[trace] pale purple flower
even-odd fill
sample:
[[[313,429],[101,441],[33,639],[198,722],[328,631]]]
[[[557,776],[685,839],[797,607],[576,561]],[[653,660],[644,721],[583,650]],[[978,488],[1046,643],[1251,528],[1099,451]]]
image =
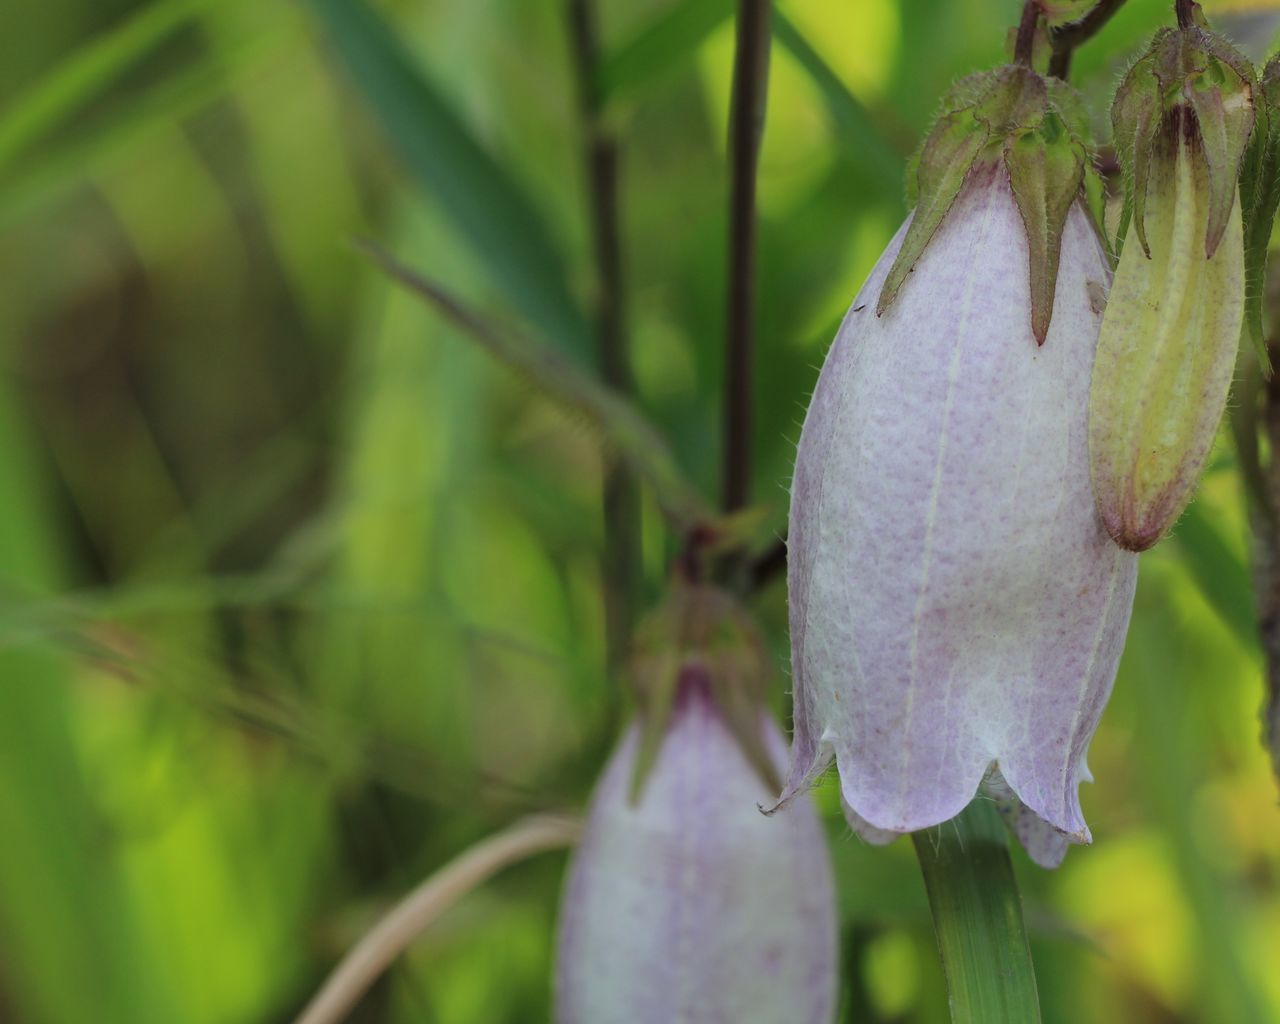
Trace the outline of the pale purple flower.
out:
[[[766,818],[757,807],[772,796],[742,753],[711,696],[704,672],[685,669],[670,726],[637,803],[629,800],[642,731],[633,724],[609,762],[594,794],[582,840],[568,872],[559,925],[555,1020],[561,1024],[828,1024],[834,1018],[836,986],[836,899],[823,829],[807,797]],[[768,751],[780,768],[785,762],[785,742],[773,721],[762,713],[761,726]]]
[[[789,582],[795,714],[792,772],[782,799],[793,797],[835,759],[850,821],[870,842],[939,824],[959,813],[984,783],[1036,861],[1056,865],[1069,842],[1091,841],[1077,798],[1088,746],[1112,687],[1131,608],[1137,558],[1112,544],[1098,519],[1089,479],[1087,410],[1090,375],[1108,277],[1106,258],[1085,210],[1073,203],[1063,233],[1052,319],[1043,347],[1032,336],[1027,236],[1003,166],[978,162],[893,305],[879,318],[875,302],[907,228],[890,244],[844,320],[826,361],[803,427],[792,493],[789,547]]]

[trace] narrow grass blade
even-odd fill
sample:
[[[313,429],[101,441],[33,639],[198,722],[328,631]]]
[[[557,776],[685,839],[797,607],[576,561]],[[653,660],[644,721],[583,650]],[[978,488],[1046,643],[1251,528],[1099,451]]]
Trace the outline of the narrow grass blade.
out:
[[[568,290],[561,256],[542,217],[514,178],[477,142],[467,126],[417,64],[393,30],[364,0],[310,0],[310,7],[326,30],[331,45],[414,180],[439,203],[507,299],[542,335],[583,363],[591,362],[591,332]]]
[[[99,97],[106,87],[148,55],[209,4],[210,0],[162,0],[144,8],[113,30],[93,39],[54,67],[29,90],[8,106],[0,117],[0,170],[7,165],[26,148],[90,101]]]
[[[660,435],[633,405],[563,357],[557,350],[482,317],[433,282],[399,263],[389,254],[366,241],[360,246],[387,274],[422,297],[502,363],[517,372],[559,405],[584,417],[643,480],[650,485],[665,513],[678,525],[688,527],[710,516],[704,500],[685,478]]]
[[[1041,1021],[1035,975],[1022,914],[1021,900],[1007,847],[1006,829],[993,805],[989,801],[975,800],[958,817],[934,829],[912,834],[926,887],[948,987],[952,1024],[1034,1024]]]
[[[598,82],[601,97],[607,102],[614,102],[632,97],[663,73],[688,61],[705,39],[730,17],[734,9],[734,0],[685,0],[656,18],[604,59],[599,71]]]

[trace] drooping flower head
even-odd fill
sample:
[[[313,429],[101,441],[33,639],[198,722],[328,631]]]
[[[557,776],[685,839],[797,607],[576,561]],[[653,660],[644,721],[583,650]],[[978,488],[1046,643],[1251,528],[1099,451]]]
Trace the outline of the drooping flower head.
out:
[[[792,490],[788,567],[795,708],[792,768],[784,803],[835,759],[849,820],[871,842],[935,825],[955,816],[984,785],[1035,860],[1057,864],[1069,842],[1090,841],[1077,796],[1088,745],[1112,686],[1132,603],[1137,560],[1111,543],[1098,517],[1088,479],[1087,391],[1109,274],[1105,253],[1080,193],[1089,153],[1073,93],[1019,64],[964,80],[952,94],[920,154],[917,206],[854,301],[826,359],[803,426]]]
[[[554,1019],[561,1024],[716,1024],[749,1020],[755,1024],[832,1024],[836,994],[836,900],[824,833],[811,802],[801,799],[771,818],[758,810],[777,790],[768,780],[785,764],[785,743],[775,723],[760,706],[757,688],[769,677],[768,662],[745,616],[727,595],[705,588],[682,588],[641,634],[634,666],[644,711],[613,754],[593,795],[583,837],[569,870],[560,913]]]
[[[1205,28],[1194,4],[1195,18],[1177,29],[1163,29],[1122,81],[1112,112],[1117,148],[1124,171],[1129,238],[1123,248],[1101,329],[1090,400],[1090,448],[1092,479],[1101,516],[1115,543],[1135,552],[1148,549],[1171,528],[1191,498],[1225,408],[1244,319],[1246,291],[1243,230],[1237,180],[1255,120],[1253,70],[1239,53]]]

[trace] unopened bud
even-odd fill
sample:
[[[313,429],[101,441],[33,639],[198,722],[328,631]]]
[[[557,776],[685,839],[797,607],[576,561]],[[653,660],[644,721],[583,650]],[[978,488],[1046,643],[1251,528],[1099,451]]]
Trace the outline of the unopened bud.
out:
[[[555,1021],[559,1024],[714,1024],[731,1021],[758,1024],[832,1024],[836,997],[836,898],[823,830],[809,799],[800,800],[768,818],[757,807],[773,796],[740,747],[721,710],[704,668],[687,668],[680,672],[666,734],[637,801],[630,796],[642,743],[641,726],[633,725],[612,757],[594,794],[582,840],[568,872],[559,926]],[[785,743],[774,721],[757,709],[753,727],[776,768],[785,759]]]
[[[1117,144],[1125,171],[1126,203],[1139,244],[1125,244],[1102,322],[1090,393],[1089,440],[1092,483],[1102,520],[1117,545],[1137,552],[1151,547],[1170,529],[1189,502],[1225,409],[1243,320],[1245,296],[1244,243],[1236,179],[1253,124],[1252,69],[1227,43],[1194,23],[1186,28],[1162,31],[1121,84],[1113,111]]]

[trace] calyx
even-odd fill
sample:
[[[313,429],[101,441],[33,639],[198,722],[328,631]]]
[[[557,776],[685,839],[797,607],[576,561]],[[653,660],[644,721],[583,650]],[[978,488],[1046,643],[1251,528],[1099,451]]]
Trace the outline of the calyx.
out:
[[[678,580],[665,601],[640,624],[635,635],[629,673],[637,696],[642,723],[641,744],[632,782],[631,799],[638,800],[686,687],[705,688],[745,758],[773,793],[782,788],[777,770],[762,737],[762,716],[773,665],[752,616],[725,589]]]
[[[875,309],[879,317],[889,309],[951,207],[970,174],[1002,165],[1008,177],[1026,232],[1030,261],[1031,326],[1038,345],[1045,341],[1052,316],[1062,235],[1069,209],[1080,194],[1086,173],[1092,169],[1092,149],[1084,107],[1077,93],[1062,80],[1042,76],[1026,64],[1016,63],[961,79],[946,96],[940,114],[919,152],[912,182],[916,210],[898,256],[885,281]]]
[[[1212,257],[1223,237],[1235,197],[1242,161],[1255,124],[1254,73],[1250,63],[1223,38],[1209,31],[1198,4],[1192,4],[1194,15],[1184,27],[1159,30],[1146,53],[1135,62],[1121,83],[1111,112],[1116,146],[1124,178],[1125,200],[1120,235],[1132,224],[1145,254],[1150,255],[1145,229],[1145,210],[1153,160],[1168,159],[1177,151],[1176,133],[1183,132],[1206,164],[1210,197],[1209,214],[1204,244],[1206,258]]]

